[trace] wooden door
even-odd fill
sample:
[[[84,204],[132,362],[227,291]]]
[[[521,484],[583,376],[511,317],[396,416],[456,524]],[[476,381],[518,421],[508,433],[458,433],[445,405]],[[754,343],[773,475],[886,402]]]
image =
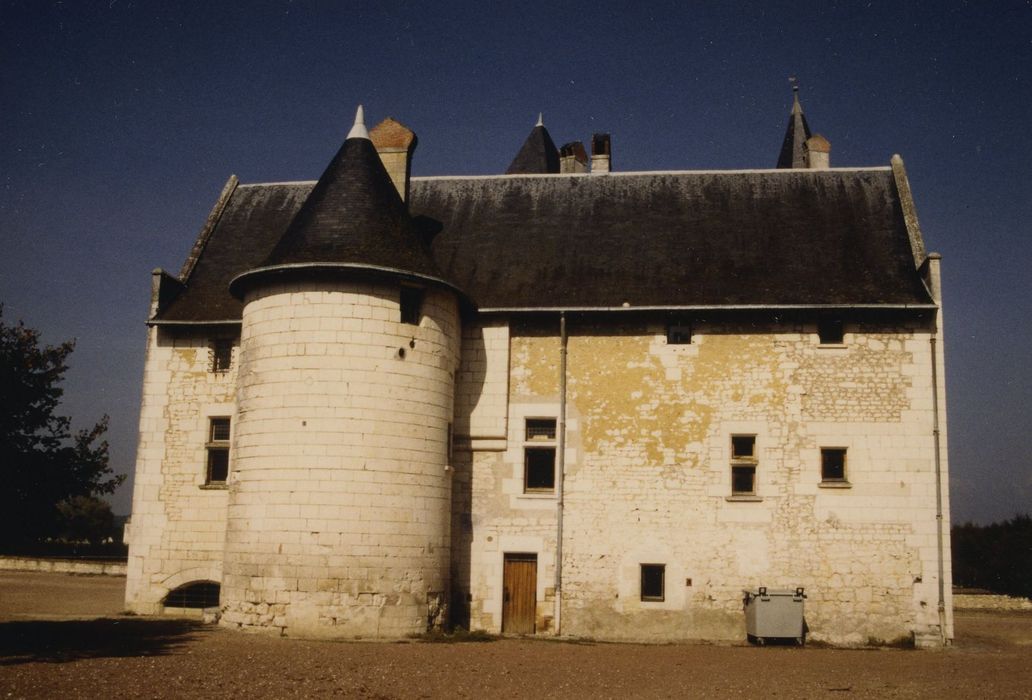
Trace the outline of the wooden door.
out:
[[[504,554],[502,629],[502,633],[531,634],[535,633],[537,568],[537,555],[524,553]]]

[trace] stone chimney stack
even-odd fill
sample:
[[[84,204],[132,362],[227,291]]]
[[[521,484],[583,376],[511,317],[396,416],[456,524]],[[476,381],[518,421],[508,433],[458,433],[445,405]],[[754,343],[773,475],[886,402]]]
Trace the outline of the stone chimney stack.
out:
[[[593,134],[592,142],[591,172],[597,174],[607,173],[611,171],[611,141],[609,133]]]
[[[564,144],[560,149],[560,173],[584,173],[588,171],[588,161],[586,151],[582,142],[577,141]]]
[[[831,146],[829,141],[819,133],[806,140],[805,144],[807,156],[807,166],[809,169],[822,170],[830,169],[830,154]]]
[[[418,143],[416,135],[406,127],[392,118],[388,117],[372,129],[369,133],[369,137],[375,147],[384,166],[403,201],[407,201],[409,193],[409,184],[411,165],[411,157]]]

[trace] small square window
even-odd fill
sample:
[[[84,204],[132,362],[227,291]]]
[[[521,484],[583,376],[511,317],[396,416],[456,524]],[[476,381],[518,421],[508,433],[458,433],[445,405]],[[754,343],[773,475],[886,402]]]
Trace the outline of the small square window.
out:
[[[211,369],[212,372],[226,372],[231,368],[233,341],[229,339],[217,339],[212,342],[211,349],[211,358],[212,356]]]
[[[844,343],[844,328],[842,320],[838,319],[823,319],[818,322],[818,332],[820,345],[839,345]]]
[[[741,495],[755,495],[755,483],[756,467],[753,465],[733,465],[731,469],[732,485],[732,495],[736,496]]]
[[[400,320],[402,324],[419,325],[421,318],[421,309],[423,298],[423,290],[415,287],[402,286],[400,292]]]
[[[549,492],[554,491],[555,483],[555,461],[556,451],[554,447],[527,447],[525,451],[525,492]]]
[[[821,477],[823,482],[846,482],[846,448],[821,448]]]
[[[737,460],[750,460],[755,459],[755,436],[749,435],[737,435],[731,437],[732,443],[732,459]]]
[[[641,600],[647,602],[661,602],[665,600],[665,564],[640,564],[640,570],[641,581],[640,584],[640,592]]]
[[[691,325],[683,322],[672,322],[667,325],[667,343],[671,345],[682,344],[692,344],[692,329]]]
[[[227,417],[214,417],[209,419],[208,441],[206,443],[206,463],[205,484],[223,484],[227,481],[229,468],[230,431],[231,419]]]
[[[526,435],[525,439],[529,441],[534,440],[555,440],[556,436],[556,420],[548,418],[546,419],[526,419]]]

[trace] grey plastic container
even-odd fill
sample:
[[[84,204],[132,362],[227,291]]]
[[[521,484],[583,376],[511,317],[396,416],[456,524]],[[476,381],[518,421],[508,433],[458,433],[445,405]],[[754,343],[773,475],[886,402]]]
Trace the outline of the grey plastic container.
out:
[[[755,590],[743,590],[747,635],[750,640],[762,645],[769,640],[793,640],[801,646],[805,641],[804,608],[805,593],[803,588],[777,590],[760,587]]]

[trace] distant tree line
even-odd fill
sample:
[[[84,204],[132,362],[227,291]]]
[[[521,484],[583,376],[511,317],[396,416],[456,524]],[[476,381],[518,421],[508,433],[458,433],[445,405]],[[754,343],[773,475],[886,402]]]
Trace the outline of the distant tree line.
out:
[[[985,589],[997,593],[1032,598],[1032,516],[1024,514],[1005,521],[984,526],[968,523],[952,527],[953,583],[965,587]]]

